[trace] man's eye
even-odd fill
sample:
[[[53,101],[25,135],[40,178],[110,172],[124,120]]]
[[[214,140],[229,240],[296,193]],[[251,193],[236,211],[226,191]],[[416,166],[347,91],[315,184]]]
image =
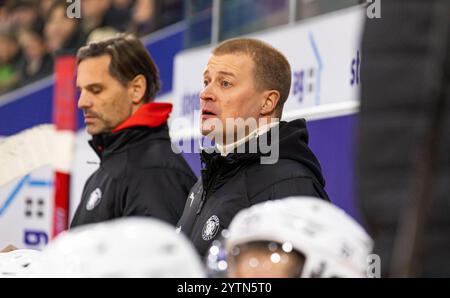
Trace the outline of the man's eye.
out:
[[[98,94],[102,91],[100,88],[99,88],[95,88],[91,90],[93,92],[91,93]]]
[[[206,80],[203,81],[203,86],[205,87],[210,83]]]
[[[231,83],[230,83],[227,81],[222,81],[222,86],[226,88],[227,88],[231,87]]]

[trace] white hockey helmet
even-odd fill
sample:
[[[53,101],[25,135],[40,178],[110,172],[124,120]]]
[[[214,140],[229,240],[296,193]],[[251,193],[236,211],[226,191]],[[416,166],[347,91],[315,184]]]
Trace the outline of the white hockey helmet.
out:
[[[39,251],[27,249],[20,249],[5,253],[0,253],[0,278],[19,277],[28,277],[30,273],[29,266],[39,260],[41,256],[41,252]]]
[[[149,218],[125,218],[108,222],[83,226],[63,233],[45,249],[42,265],[38,264],[32,269],[35,275],[41,277],[127,277],[172,278],[179,277],[186,278],[196,278],[205,276],[201,261],[192,245],[183,235],[177,234],[172,226],[158,220]]]
[[[301,277],[365,277],[368,264],[367,258],[371,252],[373,245],[372,240],[360,225],[342,210],[328,202],[316,198],[304,197],[293,197],[285,199],[258,204],[237,214],[230,225],[225,246],[228,253],[235,247],[242,244],[261,241],[269,241],[290,247],[299,252],[306,258]]]

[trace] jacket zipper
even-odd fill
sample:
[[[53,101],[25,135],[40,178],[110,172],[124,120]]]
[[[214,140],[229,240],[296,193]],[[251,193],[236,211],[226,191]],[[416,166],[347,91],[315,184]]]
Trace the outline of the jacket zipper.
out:
[[[198,208],[196,213],[196,217],[198,217],[198,216],[201,212],[205,203],[206,199],[206,192],[204,188],[202,191],[202,193],[201,200]]]

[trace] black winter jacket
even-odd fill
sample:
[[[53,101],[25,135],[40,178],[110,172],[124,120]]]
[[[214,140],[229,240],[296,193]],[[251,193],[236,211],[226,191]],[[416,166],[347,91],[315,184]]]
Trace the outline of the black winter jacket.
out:
[[[325,182],[321,172],[320,164],[308,146],[308,134],[305,120],[297,120],[289,123],[281,122],[279,126],[279,160],[274,164],[261,164],[260,160],[263,155],[259,149],[257,153],[237,153],[239,149],[225,157],[216,152],[211,154],[203,151],[201,156],[203,165],[202,176],[191,190],[183,214],[178,224],[178,230],[184,232],[191,240],[201,255],[205,255],[213,240],[219,235],[221,230],[227,228],[235,215],[241,210],[261,202],[279,199],[291,196],[311,196],[329,200],[324,188]]]
[[[101,159],[100,167],[86,182],[81,201],[71,224],[72,228],[77,226],[104,221],[127,216],[149,216],[163,220],[170,224],[175,225],[181,216],[189,190],[194,184],[197,178],[183,157],[172,152],[167,124],[156,128],[142,127],[128,128],[115,133],[106,134],[95,136],[90,143]]]

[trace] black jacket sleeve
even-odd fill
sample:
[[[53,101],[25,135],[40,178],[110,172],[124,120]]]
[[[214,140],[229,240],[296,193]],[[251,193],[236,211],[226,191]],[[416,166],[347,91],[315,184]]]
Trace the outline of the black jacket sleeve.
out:
[[[128,181],[124,196],[123,209],[122,216],[150,216],[164,221],[175,226],[182,214],[189,191],[195,182],[195,178],[181,171],[164,168],[150,168],[152,169],[143,170],[128,178]]]

